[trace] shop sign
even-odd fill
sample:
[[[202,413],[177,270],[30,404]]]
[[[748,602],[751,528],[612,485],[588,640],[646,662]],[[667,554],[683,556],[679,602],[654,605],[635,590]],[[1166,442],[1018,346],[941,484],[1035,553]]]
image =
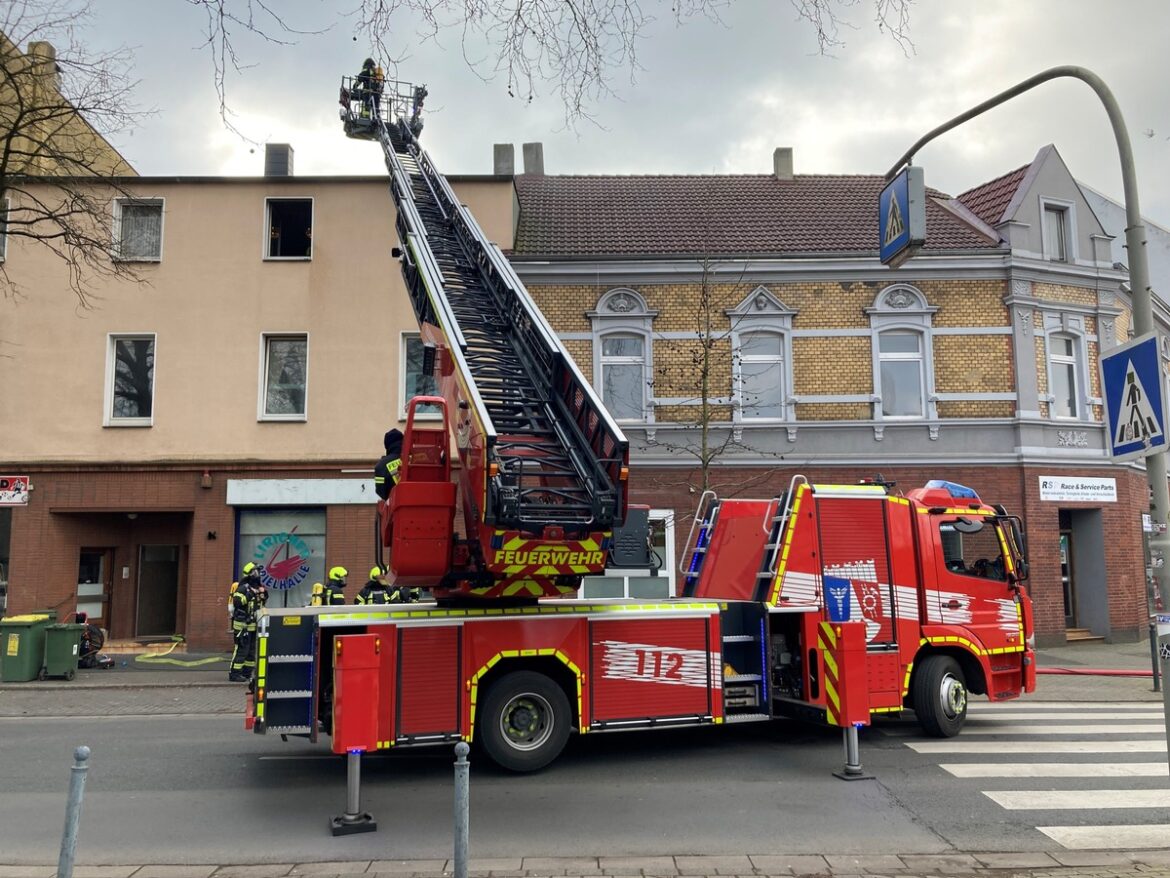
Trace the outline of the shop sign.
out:
[[[1116,478],[1088,478],[1040,475],[1039,480],[1041,501],[1066,502],[1084,502],[1113,503],[1117,501]]]
[[[0,506],[20,506],[27,505],[28,499],[29,477],[25,475],[0,475]]]
[[[262,567],[261,580],[267,588],[281,591],[294,588],[302,583],[309,575],[311,550],[305,540],[295,533],[283,532],[265,536],[258,541],[252,559]]]

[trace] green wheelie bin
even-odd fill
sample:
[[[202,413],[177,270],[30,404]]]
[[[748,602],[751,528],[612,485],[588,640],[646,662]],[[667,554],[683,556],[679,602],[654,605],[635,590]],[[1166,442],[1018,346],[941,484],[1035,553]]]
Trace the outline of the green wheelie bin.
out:
[[[63,677],[67,680],[74,679],[78,667],[81,639],[85,626],[81,624],[68,623],[46,625],[45,632],[44,655],[43,665],[38,675],[41,680],[51,677]]]
[[[46,627],[55,620],[56,613],[38,612],[0,619],[0,682],[27,682],[37,678],[43,666]]]

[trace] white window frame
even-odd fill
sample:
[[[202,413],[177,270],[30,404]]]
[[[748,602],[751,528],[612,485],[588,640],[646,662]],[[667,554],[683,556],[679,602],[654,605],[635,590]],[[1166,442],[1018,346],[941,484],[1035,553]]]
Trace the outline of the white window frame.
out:
[[[421,333],[414,331],[403,331],[400,335],[399,355],[398,392],[398,414],[399,420],[405,420],[407,416],[407,408],[409,401],[406,388],[407,368],[407,346],[410,339],[417,339],[422,342]],[[441,412],[424,412],[420,411],[416,413],[416,421],[439,421],[442,417]],[[438,387],[435,392],[438,394]]]
[[[114,240],[114,260],[120,262],[151,263],[160,263],[163,257],[165,236],[165,199],[161,197],[125,197],[115,199],[113,204]],[[157,256],[127,256],[122,253],[122,212],[125,205],[134,205],[157,206],[159,210],[159,247]]]
[[[653,373],[653,339],[652,324],[659,311],[649,309],[645,300],[638,292],[629,288],[621,287],[606,291],[599,299],[595,309],[586,313],[592,324],[593,368],[593,387],[604,403],[604,377],[603,366],[615,361],[602,355],[603,338],[613,335],[640,336],[643,340],[642,418],[614,418],[620,423],[631,425],[653,424],[655,420],[654,407],[655,403],[651,377]]]
[[[1049,417],[1054,420],[1071,421],[1084,420],[1086,407],[1083,378],[1084,347],[1083,338],[1076,334],[1063,329],[1046,333],[1045,340],[1046,363],[1048,382],[1048,393]],[[1073,378],[1072,397],[1077,410],[1072,414],[1057,414],[1055,409],[1056,401],[1053,378],[1054,366],[1069,367]],[[1073,353],[1069,355],[1054,353],[1053,344],[1054,339],[1070,341]]]
[[[283,262],[287,261],[296,262],[305,262],[312,261],[314,249],[315,235],[315,199],[311,196],[272,196],[264,198],[263,225],[261,240],[263,261]],[[269,246],[272,223],[271,216],[271,203],[276,202],[290,202],[292,201],[301,202],[308,201],[310,206],[310,221],[309,252],[308,256],[269,256]]]
[[[873,336],[876,349],[876,367],[874,377],[877,394],[882,398],[878,405],[882,420],[891,421],[916,421],[926,419],[929,407],[925,365],[925,332],[915,327],[887,326]],[[886,391],[882,382],[882,364],[898,362],[917,362],[921,404],[920,412],[913,414],[891,414],[884,411],[884,402]],[[881,337],[895,334],[914,336],[918,341],[918,350],[914,352],[881,352]]]
[[[645,422],[648,408],[648,384],[646,376],[650,373],[647,366],[650,338],[644,334],[626,329],[616,329],[598,336],[599,379],[597,383],[598,393],[603,403],[606,402],[605,393],[605,370],[607,366],[636,365],[642,368],[642,379],[640,383],[641,395],[640,405],[643,417],[621,417],[611,408],[607,407],[616,422],[636,424]],[[641,357],[610,355],[604,354],[604,341],[612,337],[635,338],[641,341],[643,350]]]
[[[1074,202],[1044,197],[1040,197],[1041,251],[1043,258],[1048,261],[1071,264],[1076,262],[1078,256],[1075,206]],[[1061,230],[1064,237],[1064,257],[1060,258],[1050,253],[1047,243],[1050,220],[1049,211],[1060,212],[1062,225]]]
[[[121,332],[106,334],[106,356],[103,427],[152,427],[157,409],[158,365],[158,343],[157,334],[153,332]],[[151,378],[151,414],[146,417],[115,417],[113,413],[115,394],[116,347],[118,341],[150,339],[153,345],[153,364]]]
[[[871,321],[871,350],[874,393],[873,400],[873,420],[881,422],[907,423],[937,420],[937,400],[933,362],[932,319],[937,308],[929,305],[924,294],[911,284],[891,284],[879,292],[872,307],[865,309]],[[883,361],[903,361],[912,359],[919,360],[923,407],[921,415],[887,415],[883,413],[881,366]],[[891,331],[911,332],[919,335],[919,354],[881,354],[880,349],[880,334]]]
[[[757,287],[735,307],[726,311],[731,325],[732,369],[732,419],[735,424],[764,424],[787,423],[795,420],[794,378],[792,372],[792,321],[798,312],[788,307],[766,287],[762,285]],[[779,362],[781,370],[782,415],[778,417],[753,417],[745,414],[742,362],[742,336],[764,334],[779,336],[781,352],[778,357],[752,358],[749,362]]]
[[[669,597],[676,597],[678,593],[678,575],[675,557],[675,511],[667,509],[650,509],[648,518],[652,523],[661,522],[664,526],[664,552],[663,563],[656,575],[667,580],[667,592]],[[607,567],[604,574],[605,578],[625,578],[621,597],[630,598],[630,587],[629,578],[634,577],[648,577],[651,573],[650,568],[611,568]],[[583,596],[585,583],[578,589],[578,597]]]
[[[310,340],[308,332],[288,331],[261,332],[260,340],[259,361],[257,420],[263,422],[306,422],[308,418],[310,367]],[[305,377],[304,412],[297,414],[268,414],[266,410],[268,387],[267,383],[269,348],[269,341],[303,339],[305,344]]]

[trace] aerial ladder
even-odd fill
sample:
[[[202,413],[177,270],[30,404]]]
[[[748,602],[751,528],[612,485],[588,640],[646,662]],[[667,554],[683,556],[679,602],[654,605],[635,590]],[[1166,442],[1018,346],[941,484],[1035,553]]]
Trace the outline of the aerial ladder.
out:
[[[533,301],[498,246],[491,243],[419,143],[426,86],[387,80],[376,101],[368,85],[347,77],[342,80],[340,114],[347,137],[380,142],[390,176],[399,245],[395,248],[424,345],[423,371],[437,378],[438,396],[413,398],[408,407],[399,482],[388,500],[379,502],[380,539],[391,550],[387,566],[395,583],[429,587],[441,602],[473,598],[520,602],[576,593],[582,575],[601,573],[627,514],[628,442]],[[440,411],[444,428],[438,431],[415,417],[424,405]],[[454,516],[457,503],[462,507],[464,537],[455,535]],[[453,481],[449,445],[456,447],[460,463]]]

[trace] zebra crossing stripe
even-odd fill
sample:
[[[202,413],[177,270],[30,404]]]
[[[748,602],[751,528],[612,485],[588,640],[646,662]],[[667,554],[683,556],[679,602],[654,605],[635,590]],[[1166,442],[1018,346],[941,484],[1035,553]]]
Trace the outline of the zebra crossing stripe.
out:
[[[951,763],[939,764],[940,768],[957,778],[972,779],[976,778],[1115,777],[1164,777],[1167,773],[1167,764],[1163,762],[1134,762],[1112,763],[1091,762],[1087,763],[1036,763],[1026,764],[1016,763],[996,764],[974,763]]]
[[[1167,752],[1166,740],[1115,740],[1103,742],[1085,741],[1057,741],[1047,740],[1025,741],[990,741],[946,740],[947,741],[908,742],[906,746],[919,753],[928,754],[950,753],[958,754],[1011,753],[1078,753]]]
[[[1170,806],[1170,790],[1158,789],[1134,789],[1122,790],[1095,789],[1091,790],[982,791],[984,795],[1007,810],[1099,810],[1133,808],[1162,808]]]
[[[1170,824],[1143,824],[1139,825],[1093,826],[1036,826],[1038,830],[1066,848],[1072,850],[1097,850],[1106,849],[1131,851],[1143,849],[1159,849],[1165,847],[1170,836]]]
[[[1162,733],[1165,729],[1164,724],[1127,724],[1121,723],[1099,724],[1064,725],[1052,723],[1044,724],[1040,723],[1028,725],[1006,723],[998,725],[982,724],[973,727],[969,726],[964,728],[963,735],[1057,735],[1080,734],[1129,734]]]

